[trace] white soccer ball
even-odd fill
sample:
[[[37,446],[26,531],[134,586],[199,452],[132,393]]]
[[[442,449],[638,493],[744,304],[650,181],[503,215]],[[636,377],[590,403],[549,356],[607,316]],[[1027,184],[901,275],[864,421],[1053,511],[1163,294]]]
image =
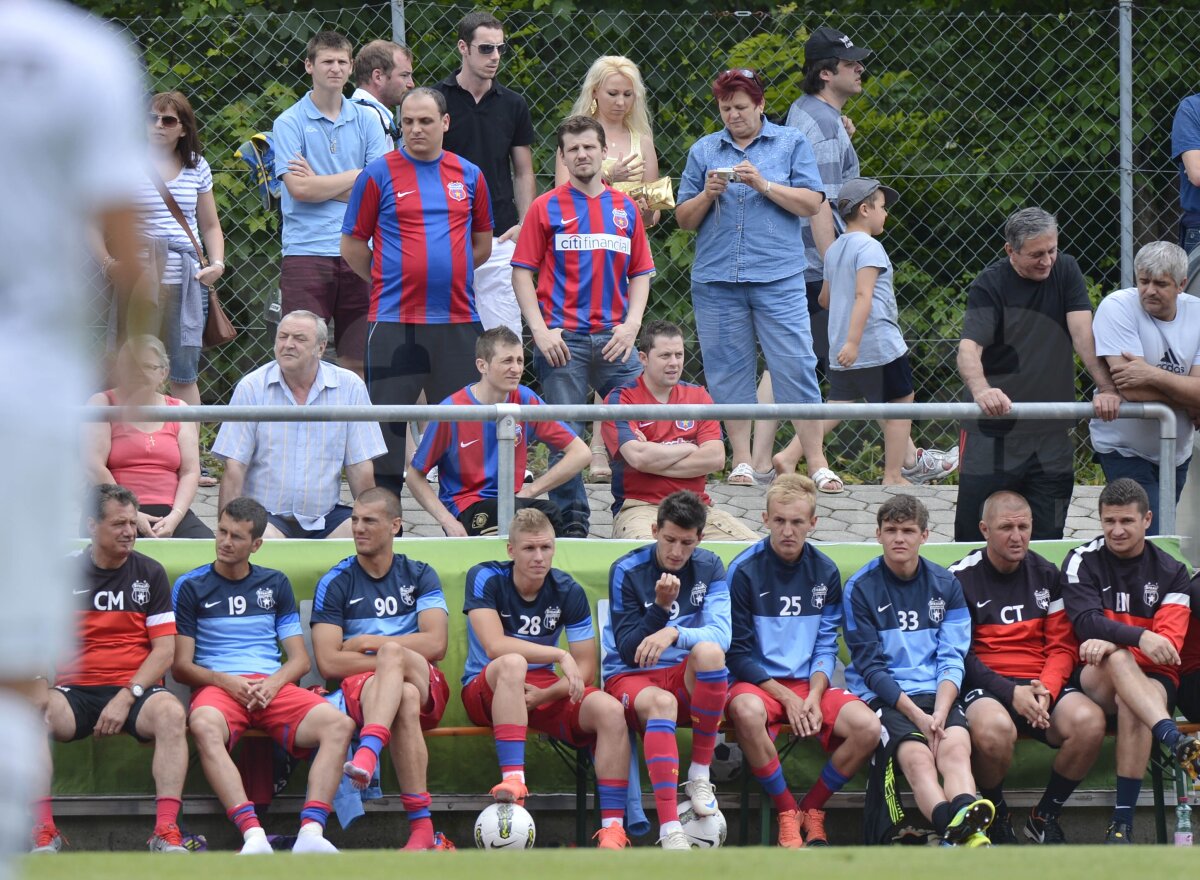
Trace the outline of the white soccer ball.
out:
[[[536,834],[535,824],[529,812],[517,804],[496,803],[486,807],[479,815],[474,826],[474,840],[478,849],[501,849],[520,850],[529,849],[534,846]]]
[[[712,781],[719,783],[729,783],[737,780],[740,776],[744,758],[739,745],[735,742],[726,742],[722,733],[718,735],[710,770]]]
[[[685,835],[694,848],[715,848],[723,845],[727,836],[727,822],[719,809],[713,816],[699,817],[694,813],[690,799],[678,804],[679,819]]]

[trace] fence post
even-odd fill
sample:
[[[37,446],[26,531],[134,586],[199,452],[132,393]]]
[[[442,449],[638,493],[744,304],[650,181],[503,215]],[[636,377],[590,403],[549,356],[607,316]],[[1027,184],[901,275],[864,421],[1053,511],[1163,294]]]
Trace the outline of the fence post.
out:
[[[515,512],[515,485],[513,477],[515,470],[516,417],[521,407],[517,404],[497,404],[497,430],[496,434],[498,443],[497,466],[497,503],[498,535],[507,538],[509,526]]]
[[[1132,0],[1119,0],[1119,142],[1120,262],[1121,286],[1125,289],[1134,285],[1133,255],[1134,230],[1133,187],[1132,55]]]
[[[393,41],[403,46],[407,46],[406,37],[406,30],[404,0],[391,0],[392,36]]]

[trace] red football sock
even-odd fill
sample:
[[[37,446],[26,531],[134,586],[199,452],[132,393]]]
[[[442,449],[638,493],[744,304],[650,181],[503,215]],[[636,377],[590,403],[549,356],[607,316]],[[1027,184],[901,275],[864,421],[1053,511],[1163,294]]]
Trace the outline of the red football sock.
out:
[[[40,798],[35,801],[34,810],[35,824],[54,827],[54,821],[52,811],[52,802],[51,798]]]
[[[401,794],[401,800],[408,817],[409,823],[410,835],[404,849],[409,850],[427,850],[432,848],[434,844],[434,830],[429,808],[432,801],[428,792],[423,792],[419,794]]]
[[[723,668],[719,670],[699,672],[691,695],[691,715],[693,731],[692,763],[709,766],[712,762],[718,728],[720,724],[728,690],[727,673]]]
[[[360,745],[351,762],[364,771],[368,779],[372,778],[378,764],[381,749],[386,748],[390,740],[390,731],[386,726],[375,724],[367,724],[360,730]]]
[[[178,816],[183,802],[178,798],[158,797],[156,800],[156,828],[164,825],[173,824],[178,825]]]
[[[660,826],[669,821],[678,821],[677,796],[679,769],[679,759],[674,720],[653,719],[648,722],[644,736],[644,753],[648,771],[654,792],[656,810]]]
[[[227,816],[235,825],[243,836],[250,828],[261,828],[261,824],[257,818],[253,803],[245,802],[227,810]]]

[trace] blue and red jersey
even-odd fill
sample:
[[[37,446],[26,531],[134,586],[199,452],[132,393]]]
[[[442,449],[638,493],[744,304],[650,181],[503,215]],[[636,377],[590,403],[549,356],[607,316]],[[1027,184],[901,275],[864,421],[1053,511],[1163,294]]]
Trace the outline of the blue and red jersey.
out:
[[[618,512],[626,498],[657,504],[675,491],[690,490],[700,496],[706,505],[711,505],[711,500],[705,491],[706,477],[676,478],[638,471],[627,464],[620,454],[620,447],[630,441],[640,440],[668,445],[689,442],[698,446],[710,440],[722,440],[719,422],[711,420],[684,420],[662,421],[631,420],[603,423],[603,439],[613,463],[612,483],[613,515]],[[606,399],[607,404],[656,404],[660,403],[649,390],[642,375],[634,384],[612,391]],[[712,398],[703,386],[680,382],[672,388],[667,404],[713,404]]]
[[[567,182],[535,199],[526,215],[511,264],[538,273],[537,294],[543,318],[549,328],[590,334],[606,330],[624,321],[628,305],[628,279],[655,271],[638,206],[625,194],[608,187],[597,197],[590,197]]]
[[[444,152],[434,161],[417,161],[401,147],[371,162],[360,173],[351,192],[341,232],[364,241],[373,240],[369,321],[421,324],[471,323],[479,321],[474,300],[472,234],[493,230],[489,192],[480,168],[456,154]]]
[[[477,501],[498,498],[498,446],[495,422],[430,422],[410,465],[425,476],[435,465],[438,469],[438,498],[456,518]],[[577,435],[562,421],[547,422],[517,422],[513,482],[514,491],[519,491],[523,484],[529,443],[541,442],[557,450],[564,450]],[[508,395],[506,403],[526,405],[541,405],[545,403],[534,391],[522,385]],[[442,401],[443,405],[481,405],[469,385]]]

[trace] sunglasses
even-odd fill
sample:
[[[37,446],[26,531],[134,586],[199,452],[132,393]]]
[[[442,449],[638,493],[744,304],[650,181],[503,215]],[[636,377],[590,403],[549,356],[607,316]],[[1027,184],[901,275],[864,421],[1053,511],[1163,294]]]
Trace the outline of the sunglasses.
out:
[[[474,45],[480,54],[486,56],[490,55],[494,52],[500,55],[506,54],[509,46],[505,43],[500,43],[496,44],[488,43],[482,43]]]
[[[161,123],[163,127],[168,129],[173,128],[180,124],[180,119],[174,115],[157,114],[152,112],[147,115],[147,124],[151,126]]]
[[[735,68],[724,71],[724,74],[733,74],[738,75],[755,82],[760,82],[757,74],[754,70],[747,68]]]

